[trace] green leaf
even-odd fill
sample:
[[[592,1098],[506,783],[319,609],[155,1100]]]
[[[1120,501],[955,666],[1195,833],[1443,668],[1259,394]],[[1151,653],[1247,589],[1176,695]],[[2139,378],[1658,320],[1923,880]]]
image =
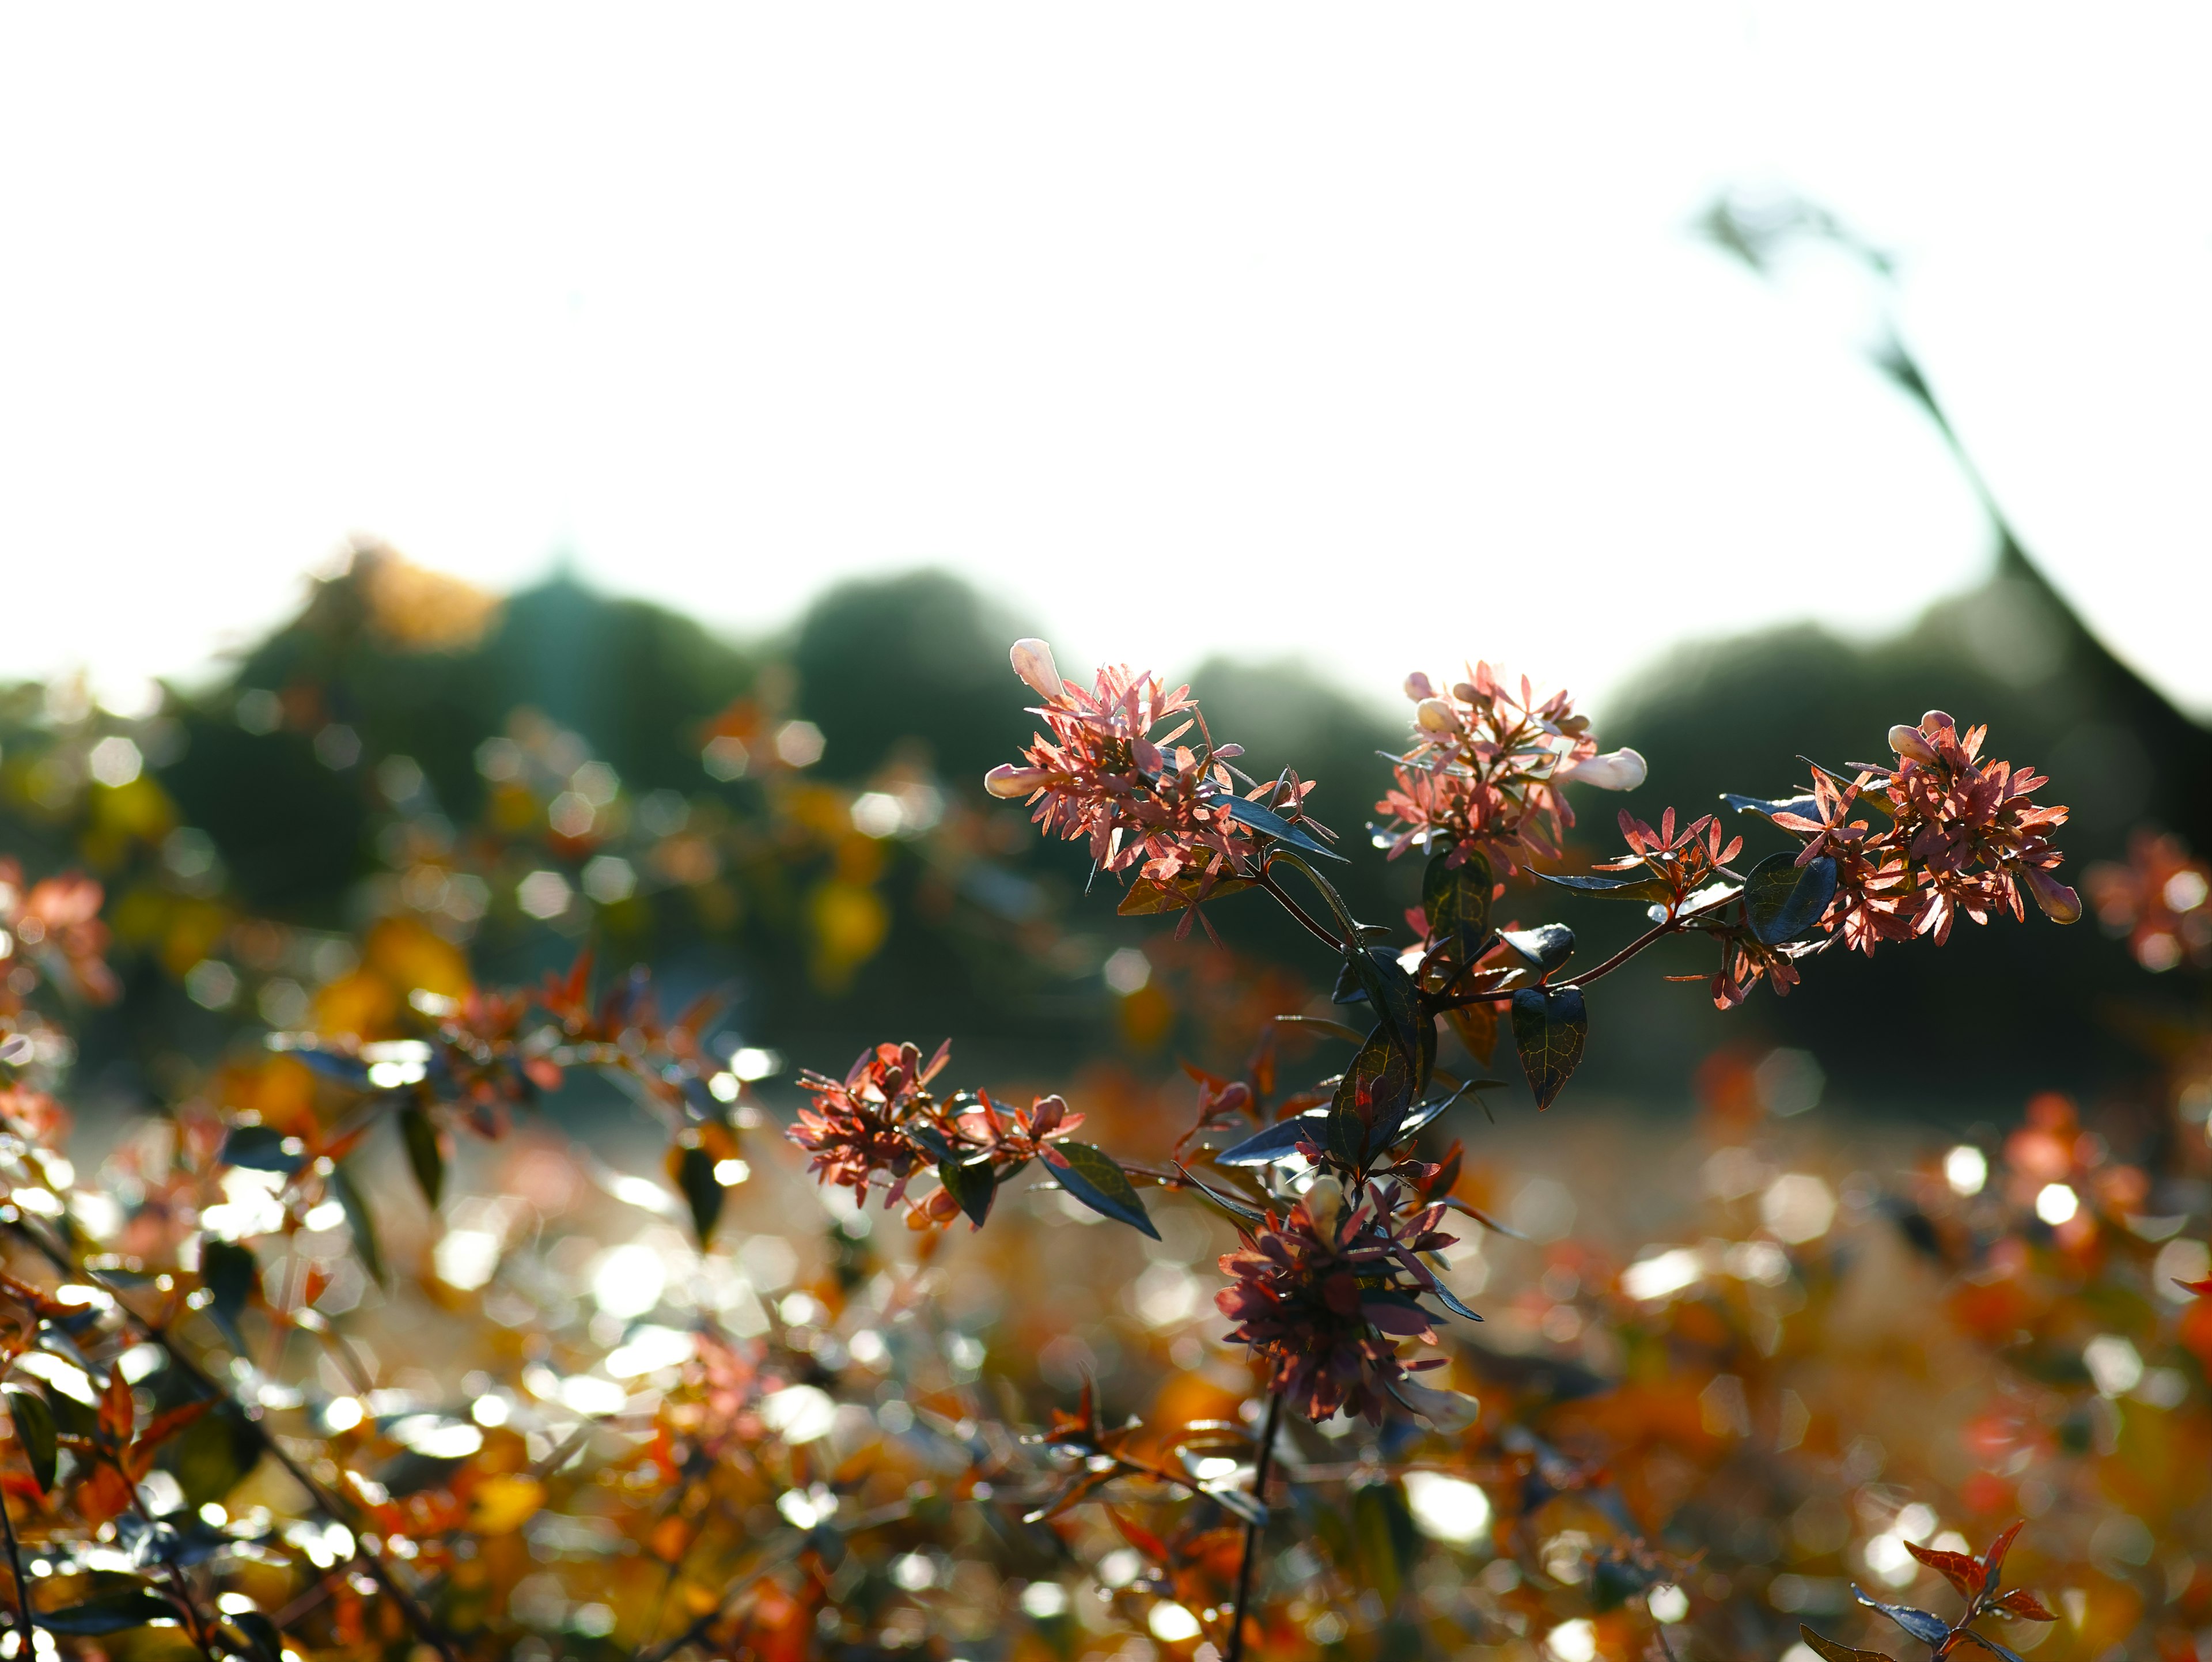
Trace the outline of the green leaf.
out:
[[[6,1403],[15,1430],[41,1493],[52,1494],[56,1482],[58,1455],[58,1430],[52,1409],[42,1396],[26,1385],[10,1385],[5,1387]]]
[[[1146,916],[1183,911],[1203,900],[1209,902],[1255,886],[1255,880],[1224,874],[1207,883],[1202,874],[1187,874],[1164,885],[1149,878],[1139,877],[1133,882],[1116,910],[1121,916]]]
[[[980,1229],[989,1214],[996,1191],[996,1176],[988,1159],[965,1164],[947,1159],[939,1162],[935,1169],[940,1182],[975,1226]]]
[[[688,1204],[700,1249],[705,1251],[723,1208],[726,1192],[714,1175],[715,1160],[705,1148],[695,1145],[683,1148],[678,1166],[678,1184]]]
[[[1411,1056],[1419,1058],[1419,1027],[1422,1021],[1418,989],[1411,976],[1398,963],[1396,954],[1389,948],[1354,948],[1346,953],[1346,963],[1360,990],[1376,1011],[1390,1038]]]
[[[259,1273],[258,1261],[252,1248],[237,1242],[206,1239],[201,1245],[201,1269],[203,1282],[212,1295],[211,1313],[235,1341],[238,1318],[258,1286]]]
[[[1776,814],[1789,813],[1801,817],[1815,817],[1819,812],[1817,801],[1809,795],[1789,799],[1762,799],[1730,793],[1723,793],[1719,800],[1739,813],[1753,813],[1771,819]]]
[[[1800,937],[1816,926],[1832,898],[1837,886],[1837,867],[1833,858],[1820,855],[1802,868],[1796,867],[1793,855],[1781,851],[1762,859],[1747,876],[1743,893],[1747,921],[1753,935],[1766,945],[1778,946]]]
[[[1826,1662],[1894,1662],[1886,1653],[1849,1647],[1818,1634],[1801,1622],[1800,1632],[1803,1642]]]
[[[441,1201],[445,1172],[445,1158],[436,1126],[421,1109],[410,1105],[400,1111],[399,1122],[409,1161],[428,1206],[434,1211]]]
[[[1540,1111],[1549,1107],[1581,1061],[1588,1021],[1583,998],[1579,989],[1534,987],[1516,991],[1511,1002],[1511,1017],[1516,1048]]]
[[[229,1165],[291,1176],[300,1169],[306,1158],[304,1150],[288,1154],[283,1146],[289,1139],[273,1127],[258,1124],[237,1126],[229,1132],[219,1158]]]
[[[209,1502],[222,1501],[253,1472],[264,1449],[258,1428],[234,1406],[222,1404],[197,1419],[162,1447],[157,1464],[175,1476],[189,1506],[195,1510]]]
[[[1604,874],[1568,875],[1534,872],[1534,875],[1545,882],[1579,893],[1601,898],[1665,904],[1674,898],[1670,885],[1650,874],[1612,876]]]
[[[176,1620],[179,1611],[169,1600],[142,1589],[116,1592],[48,1613],[33,1613],[37,1624],[54,1633],[74,1635],[94,1635],[112,1634],[142,1627],[155,1620]]]
[[[233,1614],[230,1619],[238,1630],[253,1662],[283,1662],[283,1649],[281,1631],[272,1618],[258,1610],[245,1610]]]
[[[1394,1042],[1382,1024],[1378,1024],[1348,1067],[1335,1092],[1328,1113],[1327,1146],[1340,1161],[1355,1170],[1364,1170],[1370,1154],[1389,1146],[1419,1089],[1414,1075],[1414,1058]]]
[[[1463,965],[1472,960],[1486,933],[1495,880],[1492,866],[1484,853],[1471,850],[1461,864],[1452,867],[1449,850],[1432,855],[1424,873],[1422,905],[1432,941],[1449,941],[1455,961]]]
[[[344,1165],[335,1167],[327,1181],[329,1191],[340,1203],[344,1211],[356,1252],[368,1273],[380,1286],[389,1286],[389,1273],[381,1251],[374,1218]]]
[[[1134,1188],[1120,1166],[1097,1148],[1080,1142],[1061,1141],[1048,1145],[1048,1162],[1063,1189],[1097,1213],[1132,1227],[1155,1239],[1160,1239]]]
[[[1271,810],[1240,796],[1231,796],[1225,800],[1232,817],[1249,827],[1304,851],[1340,861],[1347,859],[1309,832]]]
[[[1565,925],[1547,922],[1528,930],[1501,931],[1500,938],[1510,949],[1547,975],[1566,962],[1574,949],[1574,937],[1571,930]]]

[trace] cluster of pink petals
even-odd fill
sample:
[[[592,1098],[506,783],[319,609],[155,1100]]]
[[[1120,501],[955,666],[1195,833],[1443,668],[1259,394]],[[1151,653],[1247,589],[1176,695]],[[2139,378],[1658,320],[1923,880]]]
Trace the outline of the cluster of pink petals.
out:
[[[1528,677],[1520,678],[1516,692],[1488,663],[1479,662],[1446,691],[1419,671],[1407,678],[1404,691],[1415,706],[1415,743],[1395,764],[1394,786],[1375,807],[1386,817],[1391,858],[1417,845],[1431,850],[1451,849],[1455,863],[1480,850],[1508,872],[1529,857],[1557,857],[1564,831],[1575,822],[1561,788],[1568,782],[1624,791],[1644,782],[1644,759],[1632,749],[1599,753],[1587,717],[1576,713],[1565,690],[1539,700]]]
[[[1439,1358],[1407,1365],[1398,1355],[1399,1342],[1409,1338],[1433,1345],[1437,1336],[1412,1296],[1436,1287],[1434,1277],[1416,1255],[1438,1250],[1455,1239],[1437,1229],[1446,1208],[1432,1204],[1394,1219],[1400,1188],[1392,1181],[1361,1184],[1350,1198],[1334,1178],[1324,1177],[1300,1201],[1246,1232],[1246,1246],[1218,1260],[1231,1284],[1217,1294],[1217,1306],[1235,1325],[1228,1337],[1249,1346],[1267,1370],[1269,1387],[1310,1419],[1320,1421],[1343,1409],[1379,1423],[1390,1397],[1438,1419],[1459,1399],[1415,1384],[1409,1374],[1443,1365]]]
[[[1168,692],[1158,677],[1114,666],[1102,667],[1090,689],[1060,679],[1047,643],[1025,638],[1012,648],[1012,667],[1045,701],[1032,711],[1045,721],[1049,734],[1036,735],[1019,764],[1001,765],[987,775],[986,788],[996,798],[1034,803],[1033,819],[1047,833],[1089,843],[1094,861],[1109,873],[1139,868],[1142,875],[1164,886],[1187,875],[1242,872],[1254,846],[1250,833],[1231,814],[1235,787],[1224,763],[1243,753],[1238,746],[1211,744],[1187,685]],[[1196,726],[1202,749],[1177,743]],[[1154,730],[1179,716],[1184,718],[1164,734]]]
[[[822,1182],[852,1188],[857,1200],[865,1204],[873,1180],[881,1176],[890,1182],[886,1207],[898,1200],[922,1155],[901,1124],[947,1059],[949,1047],[942,1047],[925,1068],[917,1045],[885,1043],[861,1054],[842,1081],[809,1072],[799,1081],[813,1101],[800,1107],[789,1136],[814,1156],[808,1168]]]
[[[110,932],[100,916],[105,893],[100,883],[79,873],[67,873],[43,880],[26,889],[20,865],[12,859],[0,859],[0,925],[26,960],[37,965],[52,980],[89,1001],[106,1004],[118,995],[121,985],[104,959]],[[15,1001],[0,993],[0,1004]]]
[[[2000,910],[2024,916],[2023,890],[2053,922],[2073,922],[2082,914],[2080,896],[2052,874],[2063,857],[2047,834],[2067,819],[2066,807],[2036,804],[2033,794],[2049,781],[2027,768],[1979,758],[1985,726],[1960,734],[1948,714],[1930,710],[1917,727],[1894,726],[1888,739],[1899,760],[1895,768],[1864,768],[1848,786],[1818,772],[1814,783],[1817,816],[1778,813],[1775,823],[1807,838],[1799,865],[1826,853],[1837,860],[1838,891],[1822,924],[1850,947],[1871,953],[1879,942],[1929,935],[1943,943],[1961,915],[1982,924]],[[1871,805],[1888,822],[1879,830],[1853,810]]]

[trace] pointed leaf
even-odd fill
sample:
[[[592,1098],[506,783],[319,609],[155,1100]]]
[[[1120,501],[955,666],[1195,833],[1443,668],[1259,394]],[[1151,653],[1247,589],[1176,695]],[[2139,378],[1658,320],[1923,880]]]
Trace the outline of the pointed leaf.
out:
[[[1440,1281],[1435,1288],[1425,1289],[1453,1312],[1466,1318],[1476,1321],[1484,1320],[1480,1313],[1470,1307]]]
[[[388,1286],[388,1270],[383,1257],[374,1218],[344,1165],[335,1167],[327,1181],[328,1190],[343,1208],[356,1252],[370,1277],[380,1286]]]
[[[1860,1603],[1888,1616],[1911,1636],[1921,1642],[1933,1647],[1943,1645],[1952,1631],[1948,1624],[1931,1613],[1911,1607],[1885,1604],[1869,1598],[1854,1585],[1853,1593]]]
[[[1855,1648],[1828,1639],[1801,1623],[1800,1631],[1803,1642],[1826,1662],[1895,1662],[1884,1653]]]
[[[27,1386],[11,1384],[5,1387],[6,1403],[15,1433],[41,1494],[52,1494],[55,1484],[58,1462],[58,1431],[52,1410],[44,1397]]]
[[[985,1221],[991,1208],[996,1189],[996,1178],[992,1164],[987,1160],[964,1164],[951,1160],[940,1161],[935,1168],[941,1184],[951,1195],[975,1227],[980,1228]]]
[[[1274,1123],[1212,1157],[1214,1165],[1224,1166],[1256,1166],[1291,1158],[1298,1141],[1325,1143],[1329,1110],[1317,1109]]]
[[[1475,849],[1456,866],[1451,865],[1449,851],[1432,855],[1424,874],[1423,907],[1432,941],[1449,941],[1455,961],[1463,965],[1472,960],[1486,934],[1496,874],[1486,855]]]
[[[175,1620],[179,1611],[168,1600],[142,1588],[108,1594],[49,1613],[33,1613],[36,1624],[55,1633],[73,1635],[94,1635],[112,1634],[142,1627],[157,1620]]]
[[[1785,813],[1803,817],[1811,817],[1818,813],[1818,801],[1810,795],[1785,799],[1769,800],[1723,792],[1719,800],[1739,813],[1753,813],[1772,819],[1776,815]]]
[[[1980,1590],[1986,1592],[2000,1585],[2003,1563],[2012,1543],[2025,1526],[2025,1520],[2020,1520],[2007,1528],[1993,1542],[1984,1558]]]
[[[1927,1548],[1909,1541],[1905,1543],[1908,1550],[1916,1560],[1942,1574],[1962,1597],[1972,1598],[1981,1590],[1982,1566],[1972,1555]]]
[[[1418,990],[1411,976],[1398,964],[1396,953],[1387,947],[1355,949],[1346,953],[1346,962],[1359,988],[1395,1042],[1410,1055],[1418,1057],[1419,1026],[1422,1021]]]
[[[706,1148],[696,1145],[682,1148],[677,1165],[677,1183],[687,1202],[697,1241],[702,1252],[707,1248],[724,1205],[726,1192],[715,1176],[715,1159]]]
[[[1547,975],[1565,963],[1572,952],[1575,940],[1571,930],[1564,925],[1549,922],[1528,930],[1500,931],[1500,939],[1516,953]]]
[[[1226,805],[1233,818],[1254,830],[1304,851],[1341,861],[1346,858],[1306,831],[1269,809],[1240,796],[1227,797]]]
[[[290,1176],[297,1172],[305,1161],[305,1151],[287,1154],[283,1145],[289,1140],[277,1129],[264,1124],[235,1126],[228,1135],[220,1157],[226,1164]]]
[[[434,1212],[441,1200],[446,1161],[436,1126],[421,1109],[410,1105],[402,1110],[398,1117],[410,1165],[428,1205]]]
[[[1959,1629],[1960,1637],[1979,1646],[2001,1659],[2002,1662],[2025,1662],[2018,1653],[1972,1629]]]
[[[1516,1048],[1540,1111],[1549,1107],[1581,1061],[1588,1022],[1583,994],[1577,988],[1532,987],[1517,991],[1511,1001],[1511,1017]]]
[[[2015,1589],[2007,1592],[1994,1606],[2009,1615],[2037,1622],[2055,1622],[2057,1618],[2034,1595],[2024,1589]]]
[[[1747,921],[1753,934],[1761,941],[1773,947],[1796,939],[1817,925],[1833,897],[1838,880],[1834,859],[1822,855],[1800,868],[1790,854],[1782,851],[1762,859],[1747,876],[1743,893]]]
[[[1537,871],[1533,874],[1546,883],[1594,897],[1659,904],[1669,902],[1673,897],[1672,888],[1665,881],[1652,875],[1556,874]]]
[[[1418,1090],[1412,1056],[1391,1039],[1385,1024],[1379,1023],[1345,1073],[1328,1111],[1328,1148],[1340,1161],[1363,1171],[1370,1156],[1392,1142]]]
[[[1122,1168],[1109,1156],[1095,1148],[1081,1142],[1062,1141],[1048,1145],[1046,1158],[1061,1186],[1085,1205],[1108,1217],[1129,1225],[1154,1239],[1160,1239],[1135,1190]]]

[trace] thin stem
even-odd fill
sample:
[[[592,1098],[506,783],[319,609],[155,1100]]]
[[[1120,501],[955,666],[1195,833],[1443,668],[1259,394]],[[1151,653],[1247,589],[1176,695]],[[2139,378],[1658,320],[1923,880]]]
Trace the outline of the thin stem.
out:
[[[1254,1499],[1261,1509],[1261,1518],[1247,1525],[1243,1556],[1240,1565],[1231,1630],[1223,1662],[1242,1662],[1246,1624],[1255,1571],[1265,1523],[1267,1485],[1272,1469],[1273,1450],[1281,1420],[1282,1397],[1279,1391],[1271,1393],[1255,1471]]]
[[[11,1513],[5,1501],[4,1492],[0,1492],[0,1530],[4,1530],[5,1543],[18,1599],[21,1649],[19,1653],[27,1661],[36,1655],[34,1618],[17,1536],[14,1527]]]
[[[1671,919],[1656,926],[1589,971],[1557,984],[1557,989],[1579,989],[1613,971],[1658,941],[1672,934],[1684,932],[1684,924]],[[1459,1008],[1486,1002],[1509,1001],[1522,987],[1459,995],[1444,1001],[1437,1008],[1443,1009]]]
[[[1284,861],[1302,873],[1327,901],[1342,933],[1336,943],[1340,950],[1346,949],[1358,939],[1358,926],[1338,892],[1305,859],[1278,843],[1267,851],[1267,862]]]
[[[1339,939],[1310,916],[1281,886],[1273,877],[1264,873],[1257,880],[1257,886],[1271,895],[1285,911],[1317,939],[1340,953],[1344,947]]]

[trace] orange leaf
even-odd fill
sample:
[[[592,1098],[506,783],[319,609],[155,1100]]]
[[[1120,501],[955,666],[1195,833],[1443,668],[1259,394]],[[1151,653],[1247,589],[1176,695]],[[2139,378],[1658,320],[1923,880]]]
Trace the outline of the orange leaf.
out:
[[[1971,1598],[1981,1589],[1984,1566],[1971,1555],[1926,1548],[1907,1541],[1907,1549],[1917,1561],[1941,1573],[1961,1596]]]
[[[1995,1608],[2011,1615],[2038,1622],[2055,1622],[2057,1618],[2031,1593],[2023,1589],[2014,1589],[1996,1602]]]

